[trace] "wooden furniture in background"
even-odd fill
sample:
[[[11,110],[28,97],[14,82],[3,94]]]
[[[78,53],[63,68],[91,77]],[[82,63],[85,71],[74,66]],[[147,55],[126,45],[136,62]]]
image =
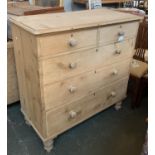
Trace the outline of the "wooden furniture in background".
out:
[[[131,86],[131,92],[130,90],[132,97],[132,108],[137,107],[140,105],[144,89],[147,87],[148,77],[147,70],[148,72],[148,65],[145,58],[145,55],[147,51],[148,47],[148,23],[147,19],[144,19],[142,23],[141,22],[139,28],[136,42],[135,51],[133,58],[133,62],[131,65],[130,72],[131,72],[130,76],[130,80],[133,84],[132,88]]]
[[[15,102],[19,101],[19,95],[18,88],[17,77],[16,68],[14,54],[14,48],[13,43],[12,41],[8,41],[7,44],[7,103],[8,105]]]
[[[13,18],[11,19],[12,23],[16,62],[21,104],[21,110],[26,120],[35,130],[44,143],[44,148],[49,152],[53,146],[53,139],[63,132],[99,112],[113,105],[117,109],[121,108],[121,101],[126,97],[126,93],[129,75],[129,66],[132,57],[139,24],[140,17],[128,14],[113,11],[106,9],[96,9],[98,10],[70,12],[55,14],[51,14]]]
[[[142,9],[146,11],[148,8],[148,0],[139,0],[138,3],[138,8],[141,9]]]
[[[64,11],[64,7],[62,5],[61,7],[57,6],[53,7],[49,6],[50,7],[34,6],[29,4],[29,2],[18,2],[14,3],[8,3],[7,8],[7,13],[11,15],[21,16],[30,15],[40,14],[47,13],[51,13],[62,12]]]

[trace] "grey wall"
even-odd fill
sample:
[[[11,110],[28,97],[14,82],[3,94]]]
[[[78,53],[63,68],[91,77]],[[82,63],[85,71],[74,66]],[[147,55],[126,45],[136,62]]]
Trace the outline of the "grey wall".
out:
[[[71,1],[73,0],[64,0],[64,7],[65,11],[71,11],[84,10],[86,9],[85,5],[75,4]]]
[[[65,11],[72,11],[72,0],[64,0],[64,7]]]

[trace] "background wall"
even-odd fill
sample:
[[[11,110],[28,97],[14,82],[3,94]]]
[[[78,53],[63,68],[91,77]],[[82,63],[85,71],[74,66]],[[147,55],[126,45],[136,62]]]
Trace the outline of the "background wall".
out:
[[[72,0],[64,0],[64,7],[65,11],[69,11],[84,10],[85,9],[85,5],[78,5],[73,3]],[[52,6],[59,5],[59,0],[36,0],[38,1],[38,5],[45,6]]]
[[[64,0],[64,7],[65,11],[71,11],[84,10],[86,9],[85,5],[75,4],[71,1],[73,0]]]

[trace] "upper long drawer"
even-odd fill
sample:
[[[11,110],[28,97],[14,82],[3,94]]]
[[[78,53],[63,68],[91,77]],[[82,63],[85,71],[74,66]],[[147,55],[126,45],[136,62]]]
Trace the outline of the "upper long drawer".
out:
[[[81,74],[81,73],[96,69],[101,68],[107,65],[113,64],[115,62],[120,62],[132,56],[132,53],[134,46],[135,39],[130,39],[122,43],[118,43],[99,47],[98,49],[94,48],[86,50],[82,50],[82,51],[70,54],[63,55],[52,58],[41,60],[40,63],[42,67],[42,74],[43,84],[47,84],[66,79],[67,78],[77,75]]]
[[[109,26],[103,27],[100,28],[99,44],[102,45],[108,44],[114,42],[121,42],[132,37],[136,37],[139,25],[139,23],[137,22],[131,22],[129,23],[121,24]]]
[[[90,30],[72,31],[64,33],[57,33],[53,35],[48,34],[50,35],[43,36],[38,38],[39,48],[39,56],[51,56],[59,54],[64,52],[68,52],[79,49],[84,47],[95,46],[96,46],[96,44],[97,38],[96,40],[97,34],[97,29],[88,29]]]

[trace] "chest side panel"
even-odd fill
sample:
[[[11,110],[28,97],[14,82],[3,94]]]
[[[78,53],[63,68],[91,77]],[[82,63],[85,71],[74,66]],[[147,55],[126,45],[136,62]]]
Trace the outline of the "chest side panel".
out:
[[[22,29],[14,25],[12,26],[13,30],[13,36],[15,51],[15,59],[16,63],[18,80],[20,93],[21,109],[31,123],[41,136],[44,136],[43,129],[43,125],[42,106],[41,91],[39,69],[37,51],[37,43],[35,37]]]

